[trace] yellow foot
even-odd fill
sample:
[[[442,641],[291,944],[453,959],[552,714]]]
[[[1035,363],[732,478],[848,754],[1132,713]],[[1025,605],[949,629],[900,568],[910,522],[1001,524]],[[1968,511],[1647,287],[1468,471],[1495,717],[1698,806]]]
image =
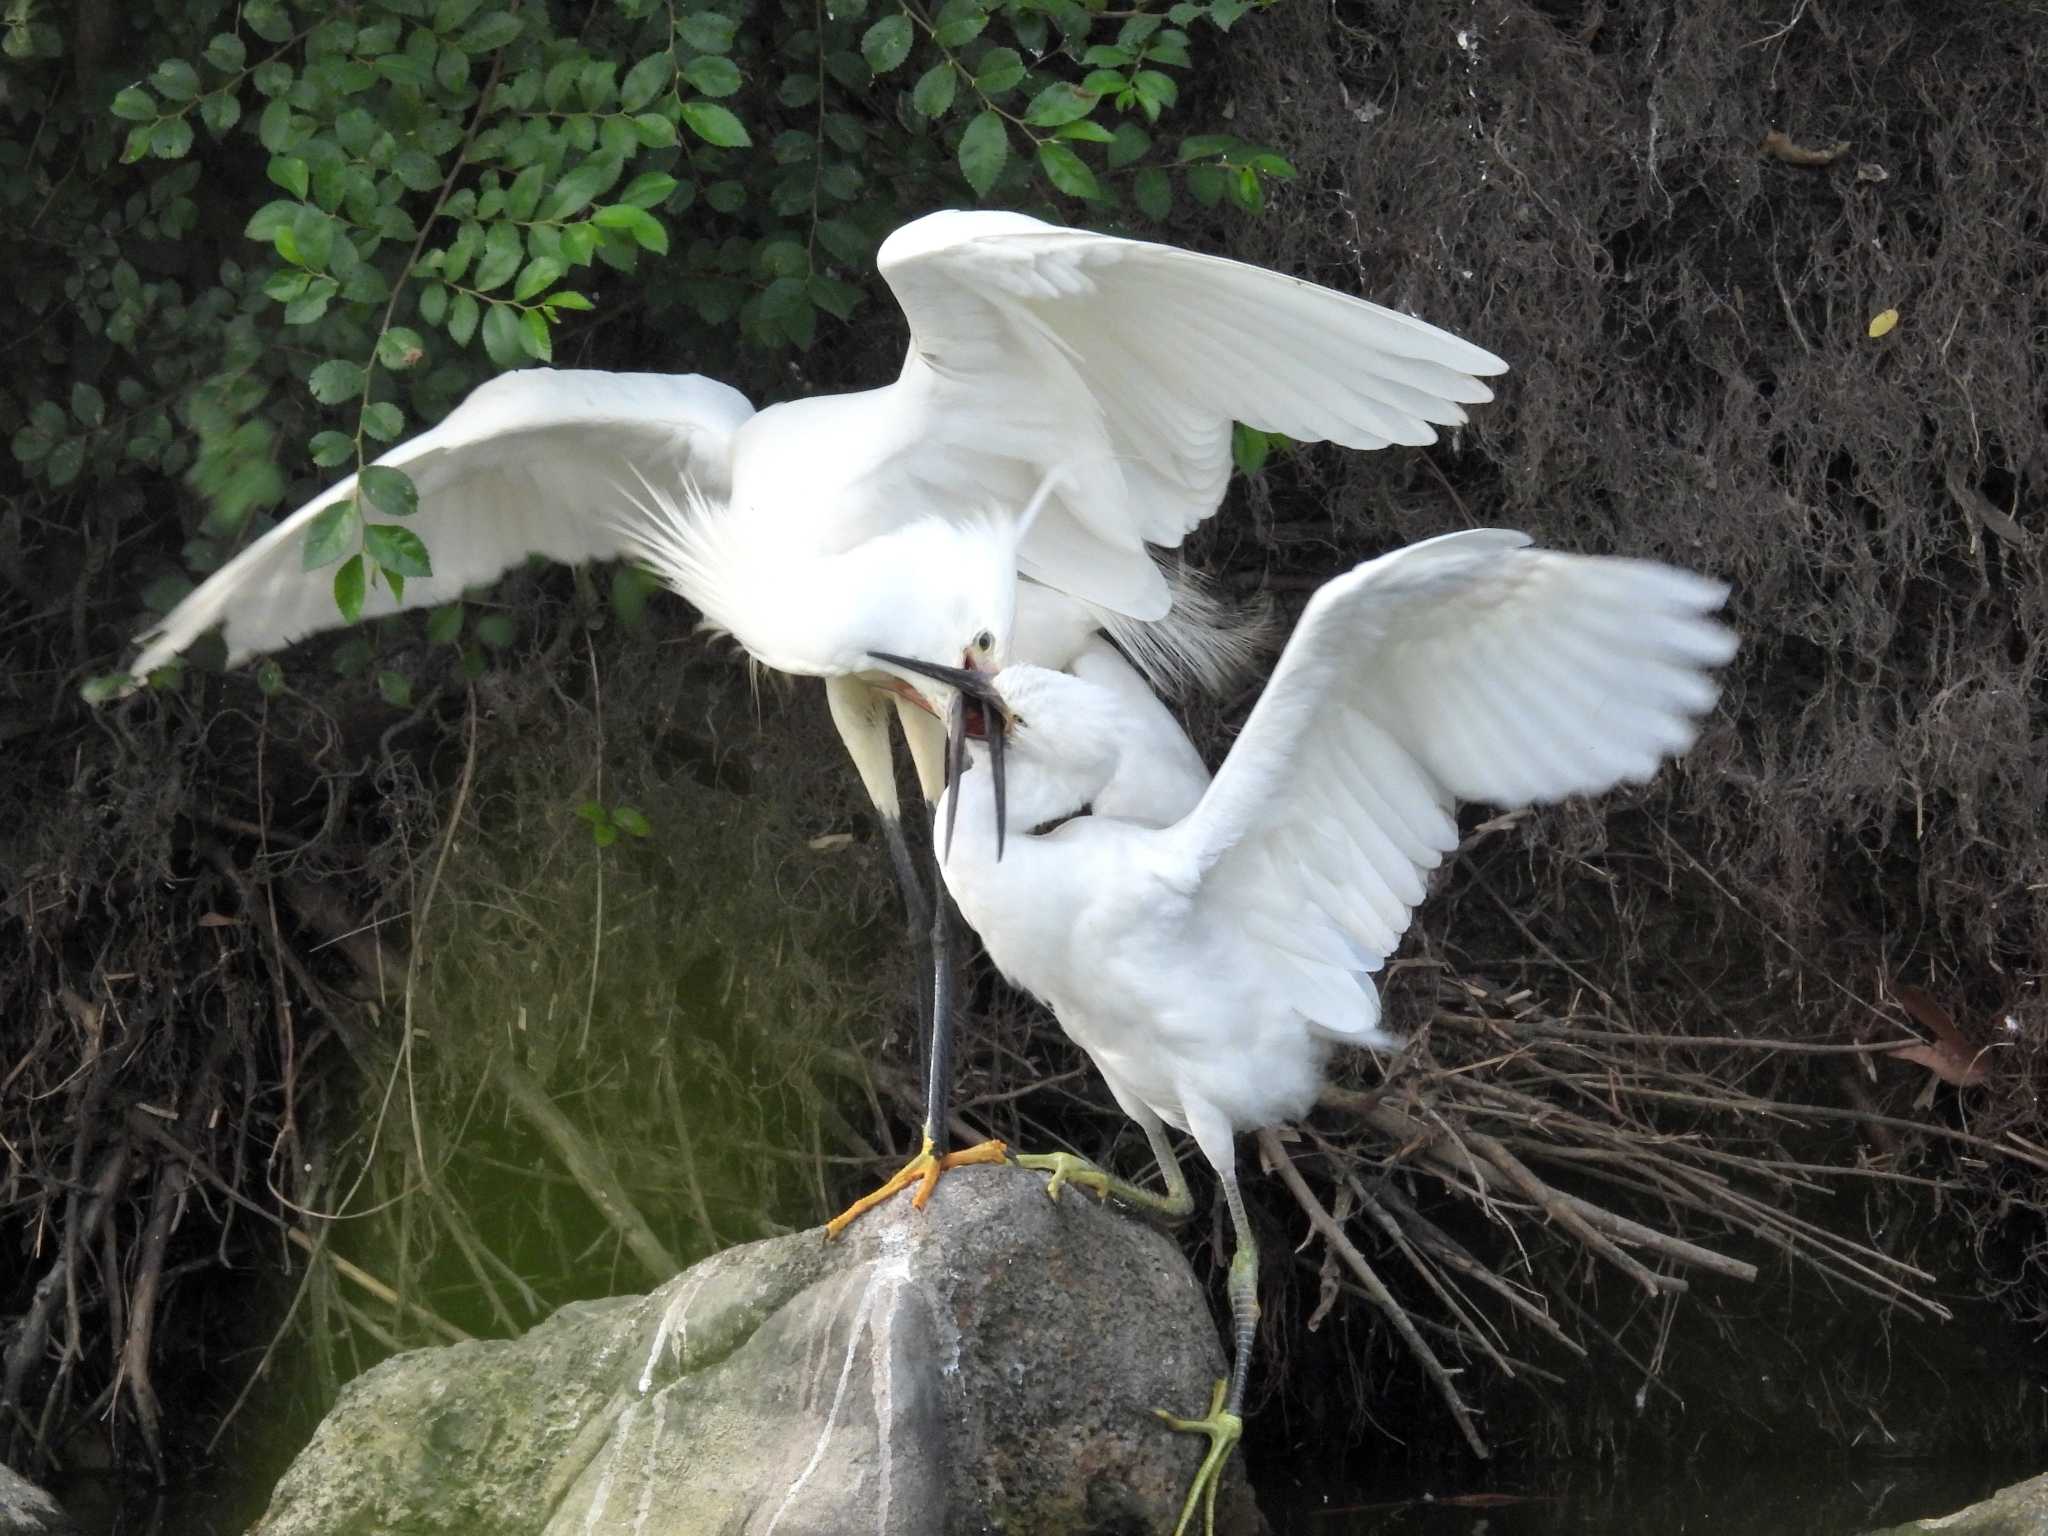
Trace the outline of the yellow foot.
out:
[[[1006,1162],[1006,1148],[1002,1142],[993,1140],[958,1151],[935,1156],[932,1143],[927,1137],[920,1152],[886,1181],[880,1188],[858,1200],[825,1225],[825,1237],[829,1242],[860,1216],[914,1182],[920,1186],[912,1201],[913,1207],[921,1211],[926,1205],[942,1174],[962,1166],[1000,1164]]]
[[[1106,1202],[1112,1180],[1110,1175],[1089,1160],[1064,1152],[1017,1155],[1013,1160],[1018,1167],[1052,1173],[1046,1187],[1048,1196],[1057,1201],[1063,1187],[1070,1183],[1090,1190]]]
[[[1198,1501],[1204,1505],[1204,1536],[1214,1536],[1216,1495],[1227,1459],[1242,1433],[1242,1420],[1238,1415],[1223,1411],[1227,1383],[1220,1380],[1215,1383],[1207,1416],[1200,1419],[1182,1419],[1159,1409],[1153,1412],[1175,1431],[1202,1434],[1210,1440],[1210,1447],[1196,1475],[1173,1535],[1185,1536]]]

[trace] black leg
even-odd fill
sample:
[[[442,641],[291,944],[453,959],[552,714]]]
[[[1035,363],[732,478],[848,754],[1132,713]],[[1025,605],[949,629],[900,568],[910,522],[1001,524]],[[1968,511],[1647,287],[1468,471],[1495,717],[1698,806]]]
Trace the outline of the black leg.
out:
[[[933,973],[932,925],[933,913],[913,855],[899,819],[885,815],[881,817],[895,877],[904,905],[916,972],[913,990],[920,1046],[929,1049],[931,1038],[933,987],[926,982]]]

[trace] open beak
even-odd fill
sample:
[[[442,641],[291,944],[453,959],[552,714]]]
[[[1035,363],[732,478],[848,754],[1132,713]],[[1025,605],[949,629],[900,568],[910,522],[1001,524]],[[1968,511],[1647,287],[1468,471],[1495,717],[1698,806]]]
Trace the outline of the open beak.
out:
[[[957,784],[965,762],[969,702],[977,705],[982,713],[989,753],[995,807],[997,860],[1003,855],[1006,827],[1006,789],[1005,760],[1006,734],[1013,717],[987,674],[968,668],[952,667],[893,654],[870,652],[871,658],[938,681],[953,690],[953,697],[945,715],[947,730],[947,773],[949,786]],[[959,800],[956,793],[949,801],[942,858],[949,855]]]

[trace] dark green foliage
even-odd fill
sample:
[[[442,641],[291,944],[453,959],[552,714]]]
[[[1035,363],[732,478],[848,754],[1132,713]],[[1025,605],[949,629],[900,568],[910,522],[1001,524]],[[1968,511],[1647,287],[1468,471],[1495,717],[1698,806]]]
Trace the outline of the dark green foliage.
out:
[[[354,469],[427,424],[493,371],[586,355],[600,326],[628,322],[689,338],[699,368],[742,345],[768,354],[813,348],[823,327],[851,321],[872,295],[874,246],[908,216],[976,200],[1112,219],[1132,201],[1150,218],[1168,213],[1174,188],[1257,208],[1262,178],[1292,174],[1283,159],[1227,136],[1163,137],[1181,73],[1246,11],[1242,0],[1185,0],[1166,13],[1104,18],[1071,0],[950,0],[931,12],[908,0],[819,7],[793,0],[749,11],[730,0],[507,8],[472,0],[382,0],[358,9],[263,0],[88,15],[119,36],[98,70],[72,59],[52,26],[9,33],[27,62],[12,104],[30,133],[0,168],[0,201],[30,225],[0,319],[45,365],[0,387],[0,424],[36,505],[81,486],[188,479],[206,513],[180,563],[202,575],[266,522],[307,468]],[[309,566],[365,557],[336,587],[344,612],[360,602],[362,583],[418,573],[340,510],[309,548]],[[138,531],[168,521],[168,485],[137,508]],[[115,77],[112,57],[154,61],[138,80]],[[381,512],[410,492],[363,487]]]

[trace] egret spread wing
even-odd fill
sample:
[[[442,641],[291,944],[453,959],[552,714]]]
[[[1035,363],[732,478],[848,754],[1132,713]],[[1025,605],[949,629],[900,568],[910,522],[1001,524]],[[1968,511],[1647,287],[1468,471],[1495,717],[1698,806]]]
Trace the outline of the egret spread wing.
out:
[[[482,385],[441,422],[376,460],[407,472],[419,493],[419,512],[407,523],[427,545],[434,574],[406,581],[403,607],[444,603],[535,553],[571,563],[622,555],[640,484],[695,485],[707,496],[724,496],[728,487],[730,437],[753,409],[737,390],[702,377],[537,369],[505,374]],[[148,633],[129,671],[139,679],[219,625],[232,663],[343,622],[332,594],[332,569],[305,570],[302,537],[321,510],[356,494],[352,475],[289,516],[213,574]],[[400,606],[380,579],[365,596],[365,615],[389,612]]]
[[[1355,975],[1376,969],[1393,950],[1424,892],[1424,877],[1457,843],[1454,802],[1536,803],[1650,778],[1663,758],[1687,748],[1718,691],[1707,671],[1733,654],[1734,635],[1711,617],[1727,595],[1722,584],[1660,564],[1533,550],[1519,533],[1483,529],[1425,541],[1359,567],[1312,598],[1265,691],[1201,805],[1172,832],[1175,857],[1211,921],[1240,923],[1289,961],[1273,972],[1301,1013],[1335,1034],[1370,1035],[1377,1023],[1377,997]]]
[[[879,250],[878,265],[908,316],[913,337],[903,381],[924,391],[930,419],[956,457],[1007,458],[1071,469],[1073,486],[1034,528],[1021,553],[1026,569],[1067,591],[1091,574],[1071,568],[1108,550],[1164,605],[1154,572],[1140,565],[1143,543],[1174,546],[1218,505],[1229,477],[1231,422],[1356,448],[1433,442],[1436,427],[1465,421],[1463,406],[1492,398],[1478,377],[1506,370],[1500,359],[1419,320],[1282,274],[1166,246],[1059,228],[1016,214],[982,211],[931,214],[897,230]]]

